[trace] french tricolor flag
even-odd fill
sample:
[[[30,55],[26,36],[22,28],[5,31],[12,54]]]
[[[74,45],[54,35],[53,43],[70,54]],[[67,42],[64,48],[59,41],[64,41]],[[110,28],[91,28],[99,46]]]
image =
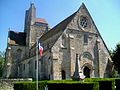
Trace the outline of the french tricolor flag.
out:
[[[42,56],[43,48],[39,42],[38,46],[39,44],[39,48],[40,58]]]

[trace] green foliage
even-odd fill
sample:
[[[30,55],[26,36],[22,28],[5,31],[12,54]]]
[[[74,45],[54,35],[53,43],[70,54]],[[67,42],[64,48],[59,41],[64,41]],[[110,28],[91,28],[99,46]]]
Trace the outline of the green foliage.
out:
[[[77,83],[81,83],[81,81],[77,81],[69,80],[50,80],[46,82],[49,83],[59,83],[57,84],[61,83],[70,84]]]
[[[14,86],[14,90],[35,90],[35,83],[33,82],[23,82],[21,83],[15,83]]]
[[[81,82],[75,83],[70,83],[66,82],[68,83],[49,83],[47,84],[49,89],[52,90],[89,90],[87,89],[92,90],[98,90],[98,84],[94,82],[83,82],[79,83]]]
[[[99,84],[99,88],[100,90],[104,90],[108,85],[108,88],[112,88],[110,89],[115,90],[114,85],[115,87],[115,78],[87,78],[86,77],[85,82],[98,82]],[[103,89],[101,89],[101,88],[102,88]]]
[[[5,52],[1,52],[0,50],[0,78],[2,75],[4,62],[5,60],[4,61],[5,57]]]
[[[119,90],[120,88],[120,78],[115,78],[115,82],[116,90]]]
[[[61,89],[64,85],[64,89],[66,86],[66,88],[70,88],[70,87],[73,88],[83,88],[83,90],[87,90],[88,87],[89,89],[90,90],[98,90],[99,85],[97,84],[99,83],[93,82],[83,82],[79,81],[65,80],[52,80],[48,81],[39,81],[39,90],[44,90],[44,89],[47,84],[49,88],[50,87],[52,86],[52,88],[56,88],[55,87],[59,88],[60,85]],[[14,90],[36,90],[36,83],[34,82],[16,82],[18,83],[14,83]],[[55,90],[57,89],[53,89],[51,90]],[[69,87],[67,87],[68,85]]]
[[[44,90],[45,86],[47,85],[49,89],[50,90],[68,90],[66,89],[71,90],[75,90],[73,89],[78,90],[106,90],[104,89],[108,88],[108,90],[115,90],[115,85],[117,89],[118,90],[119,90],[120,86],[119,83],[120,85],[120,78],[85,78],[85,80],[84,81],[80,81],[66,80],[53,80],[39,81],[39,90]],[[36,82],[18,82],[14,84],[14,90],[36,90]]]
[[[91,82],[104,81],[114,81],[116,79],[114,78],[85,78],[85,80],[83,81],[87,82]]]
[[[36,90],[36,83],[34,82],[18,82],[14,83],[14,90]],[[39,82],[38,86],[39,90],[44,90],[44,89],[46,85],[46,81],[43,81]]]
[[[115,68],[118,72],[120,75],[120,44],[117,44],[115,50],[111,51],[111,57],[113,61]]]

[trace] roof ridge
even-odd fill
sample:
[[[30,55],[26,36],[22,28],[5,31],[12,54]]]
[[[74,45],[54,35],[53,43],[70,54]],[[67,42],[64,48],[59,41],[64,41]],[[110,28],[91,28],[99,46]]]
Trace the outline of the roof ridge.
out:
[[[66,27],[70,22],[73,18],[75,16],[76,12],[74,13],[59,23],[50,30],[43,35],[43,36],[39,39],[43,41],[47,39],[55,34],[60,31],[65,29]],[[61,27],[62,27],[62,29],[58,29]],[[49,36],[47,36],[48,34]],[[54,32],[54,33],[53,34],[53,32]],[[51,35],[49,35],[49,34],[50,34]]]

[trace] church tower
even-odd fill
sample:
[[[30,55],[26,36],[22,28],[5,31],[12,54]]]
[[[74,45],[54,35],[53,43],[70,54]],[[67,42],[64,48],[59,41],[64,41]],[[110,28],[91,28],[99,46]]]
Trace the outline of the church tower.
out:
[[[26,45],[29,47],[31,47],[31,37],[32,27],[35,21],[36,13],[36,9],[33,3],[32,3],[29,9],[27,11],[26,9],[25,18],[25,22],[24,31],[26,34]]]
[[[35,44],[36,40],[37,37],[41,37],[47,30],[48,32],[48,24],[45,19],[41,18],[36,18],[36,9],[33,3],[31,3],[30,7],[27,11],[26,9],[25,20],[24,32],[26,33],[26,46],[30,47],[29,48],[29,49]]]
[[[31,3],[30,7],[27,11],[26,9],[25,20],[24,31],[26,34],[26,50],[27,54],[29,54],[30,51],[29,51],[31,47],[35,44],[37,38],[39,38],[45,33],[48,31],[48,24],[45,19],[41,18],[36,18],[36,9],[33,3]],[[26,55],[28,56],[30,55]]]
[[[8,39],[6,53],[6,57],[5,68],[4,72],[3,77],[10,78],[12,78],[21,77],[21,73],[18,73],[22,71],[22,70],[21,66],[22,67],[20,63],[21,61],[32,56],[31,53],[35,53],[31,51],[31,49],[34,45],[36,42],[36,38],[39,37],[39,38],[45,33],[48,31],[48,24],[45,19],[41,18],[36,18],[36,9],[33,3],[31,3],[30,7],[27,11],[26,9],[25,15],[25,19],[24,32],[17,32],[10,30],[8,35]]]

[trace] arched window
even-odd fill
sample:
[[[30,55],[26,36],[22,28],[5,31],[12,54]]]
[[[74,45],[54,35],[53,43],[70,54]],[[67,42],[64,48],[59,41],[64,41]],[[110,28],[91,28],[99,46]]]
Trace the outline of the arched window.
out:
[[[88,21],[86,17],[82,16],[80,18],[80,26],[83,26],[81,27],[86,28],[88,23]]]
[[[88,52],[84,52],[83,54],[83,58],[87,58],[91,60],[92,60],[92,55]]]
[[[23,50],[19,49],[17,51],[17,59],[20,60],[21,58],[22,51]]]

